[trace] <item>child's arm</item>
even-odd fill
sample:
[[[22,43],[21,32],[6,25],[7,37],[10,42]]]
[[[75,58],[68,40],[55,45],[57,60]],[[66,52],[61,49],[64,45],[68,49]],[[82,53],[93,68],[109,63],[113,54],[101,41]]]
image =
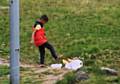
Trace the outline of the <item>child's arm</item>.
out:
[[[39,26],[38,24],[34,29],[32,33],[31,42],[29,43],[33,43],[34,41],[34,36],[35,32],[41,28],[40,24]]]
[[[36,28],[32,33],[31,42],[29,43],[33,43],[34,41],[34,35],[36,31]]]

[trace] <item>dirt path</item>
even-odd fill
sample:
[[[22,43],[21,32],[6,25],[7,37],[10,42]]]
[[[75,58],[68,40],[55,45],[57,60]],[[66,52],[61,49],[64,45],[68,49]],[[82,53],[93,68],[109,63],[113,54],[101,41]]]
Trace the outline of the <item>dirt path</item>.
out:
[[[9,9],[9,6],[0,6],[0,9],[4,10]]]
[[[23,68],[28,68],[32,70],[32,72],[30,72],[31,73],[43,75],[40,77],[36,79],[42,81],[42,84],[54,84],[59,80],[63,79],[63,76],[70,71],[63,68],[58,70],[55,70],[50,67],[41,68],[36,65],[22,64],[21,62],[20,66]],[[9,62],[7,60],[0,58],[0,65],[5,65],[9,66]],[[24,73],[24,72],[20,74],[24,74],[23,75],[29,71],[27,71]],[[28,72],[28,76],[29,74]]]
[[[44,79],[42,84],[54,84],[59,80],[63,79],[63,76],[67,73],[69,72],[65,70],[66,71],[62,70],[61,69],[61,74],[57,75],[52,75],[54,74],[50,75],[47,75],[45,79]]]

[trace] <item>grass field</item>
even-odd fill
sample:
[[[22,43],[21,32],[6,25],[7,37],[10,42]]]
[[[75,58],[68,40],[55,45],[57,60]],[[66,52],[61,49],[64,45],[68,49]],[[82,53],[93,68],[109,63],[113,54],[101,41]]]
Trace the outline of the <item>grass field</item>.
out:
[[[120,1],[118,0],[21,0],[20,5],[20,36],[21,42],[20,40],[21,48],[21,57],[20,57],[22,62],[33,64],[39,62],[39,54],[37,48],[30,44],[31,34],[32,30],[32,26],[37,18],[38,18],[43,14],[47,14],[49,17],[50,21],[45,25],[46,27],[46,33],[50,43],[52,43],[56,49],[56,50],[60,56],[61,54],[64,58],[71,57],[78,57],[83,58],[86,70],[89,71],[88,67],[89,69],[90,67],[90,73],[92,73],[91,79],[87,82],[83,83],[84,84],[101,84],[99,81],[103,80],[105,77],[101,75],[97,77],[97,70],[93,67],[98,67],[105,66],[109,67],[114,68],[120,71],[120,18]],[[9,57],[9,20],[8,9],[2,9],[0,8],[0,40],[0,57],[2,57],[8,59]],[[5,7],[9,5],[7,0],[1,0],[0,3],[0,7]],[[46,64],[52,63],[52,59],[49,53],[47,53],[46,60]],[[114,84],[106,81],[106,80],[102,82],[104,83],[103,84]],[[92,68],[96,70],[91,71]]]

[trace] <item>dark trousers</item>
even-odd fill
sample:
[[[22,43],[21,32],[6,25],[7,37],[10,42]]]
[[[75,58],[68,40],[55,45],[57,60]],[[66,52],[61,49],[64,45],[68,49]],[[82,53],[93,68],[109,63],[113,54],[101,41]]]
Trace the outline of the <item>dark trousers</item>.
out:
[[[39,45],[40,58],[40,64],[44,64],[45,52],[45,48],[46,48],[50,50],[51,54],[54,58],[55,59],[57,59],[57,55],[55,51],[55,50],[52,45],[47,42],[46,43],[40,46]]]

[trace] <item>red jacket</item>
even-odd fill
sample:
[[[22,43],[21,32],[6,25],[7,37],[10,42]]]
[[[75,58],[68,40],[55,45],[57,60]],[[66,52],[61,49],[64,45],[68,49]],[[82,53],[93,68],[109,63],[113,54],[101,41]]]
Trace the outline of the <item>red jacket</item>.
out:
[[[37,29],[34,35],[34,44],[38,47],[42,45],[47,42],[47,39],[45,34],[45,30],[42,26],[42,28],[38,30]],[[34,30],[34,29],[33,28],[33,30]]]

